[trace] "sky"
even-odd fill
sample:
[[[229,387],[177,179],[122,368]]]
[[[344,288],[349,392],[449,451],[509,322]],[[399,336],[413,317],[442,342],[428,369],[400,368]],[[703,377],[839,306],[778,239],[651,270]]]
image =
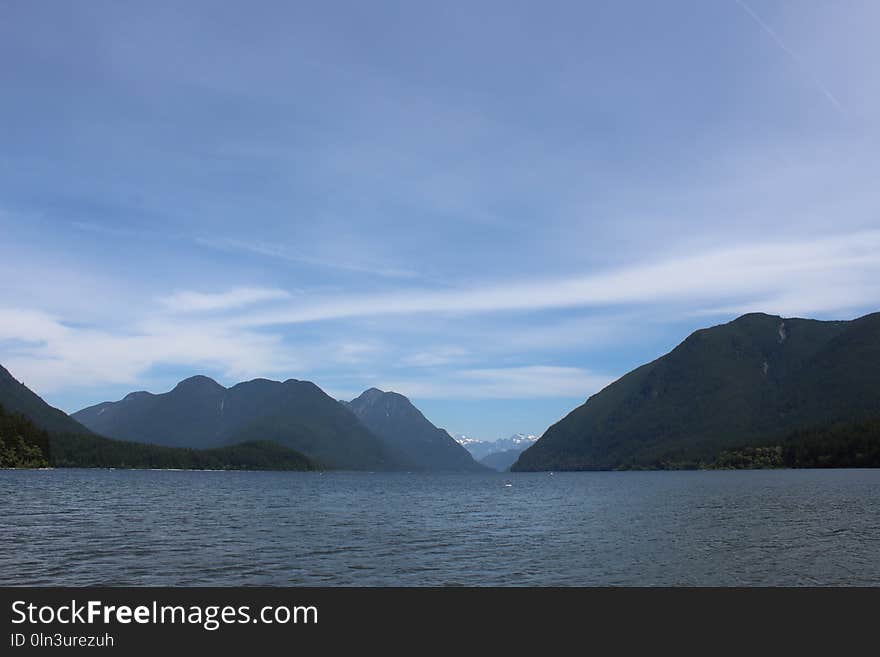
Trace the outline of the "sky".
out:
[[[543,430],[617,377],[667,352],[695,329],[722,323],[749,312],[845,320],[880,309],[880,78],[876,74],[879,3],[868,0],[704,0],[564,2],[87,2],[0,0],[0,362],[47,401],[69,412],[140,389],[162,392],[198,372],[227,385],[257,377],[312,380],[336,398],[350,399],[371,386],[406,394],[438,427],[488,440]]]

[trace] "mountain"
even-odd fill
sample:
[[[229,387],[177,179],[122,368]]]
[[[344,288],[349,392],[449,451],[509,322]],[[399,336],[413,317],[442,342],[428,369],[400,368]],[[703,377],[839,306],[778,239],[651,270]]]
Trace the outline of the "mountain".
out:
[[[48,431],[37,426],[28,412],[9,411],[0,403],[0,467],[24,468],[45,467],[86,467],[206,469],[290,470],[314,470],[319,466],[302,454],[268,441],[255,441],[207,450],[166,447],[143,443],[114,440],[95,435],[60,411],[49,406],[34,393],[13,379],[6,369],[0,368],[16,385],[8,386],[16,395],[6,395],[5,399],[24,400],[26,404],[18,404],[39,417],[52,419],[51,425],[60,429]]]
[[[78,422],[72,419],[62,411],[49,405],[41,398],[12,376],[10,372],[0,365],[0,403],[7,412],[22,414],[30,420],[36,427],[45,431],[79,433],[89,433],[88,429]]]
[[[432,471],[485,471],[485,467],[477,463],[468,452],[444,430],[436,427],[404,396],[394,392],[385,392],[372,387],[347,404],[361,422],[384,441],[392,449],[400,453],[418,469]]]
[[[471,453],[474,458],[480,458],[483,454],[479,453],[480,446],[488,444],[487,442],[480,439],[468,436],[464,434],[452,434],[453,439]]]
[[[653,467],[688,467],[712,461],[719,453],[744,446],[772,444],[794,431],[880,418],[880,312],[850,321],[820,321],[751,313],[726,324],[696,331],[668,354],[629,373],[597,393],[550,428],[513,466],[514,471],[603,469]]]
[[[493,452],[482,458],[479,462],[484,465],[492,469],[503,472],[509,470],[512,465],[516,462],[525,447],[521,448],[515,448],[502,451]]]
[[[538,439],[535,435],[517,433],[507,438],[498,439],[494,441],[485,441],[462,435],[456,436],[456,441],[468,450],[476,460],[481,461],[492,454],[503,452],[512,451],[521,452],[532,445]]]
[[[284,382],[257,379],[226,388],[206,376],[194,376],[178,383],[173,390],[160,394],[134,392],[117,402],[105,402],[79,411],[72,417],[97,433],[121,439],[167,446],[206,449],[253,441],[270,441],[302,453],[326,467],[340,469],[400,469],[408,466],[404,458],[391,450],[362,424],[350,410],[327,395],[313,383],[291,379]]]

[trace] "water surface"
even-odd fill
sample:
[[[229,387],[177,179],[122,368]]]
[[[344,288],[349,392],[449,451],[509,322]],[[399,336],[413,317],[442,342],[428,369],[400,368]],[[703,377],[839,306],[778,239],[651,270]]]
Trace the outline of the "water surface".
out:
[[[880,470],[471,474],[308,473],[87,470],[9,471],[0,471],[0,585],[805,585],[877,585],[880,581]]]

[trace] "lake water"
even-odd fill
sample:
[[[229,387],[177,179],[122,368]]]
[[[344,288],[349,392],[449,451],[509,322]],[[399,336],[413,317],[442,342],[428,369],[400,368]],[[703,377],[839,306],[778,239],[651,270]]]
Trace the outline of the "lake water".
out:
[[[0,471],[0,585],[790,585],[880,585],[880,470],[474,474],[299,473],[53,470],[45,471]]]

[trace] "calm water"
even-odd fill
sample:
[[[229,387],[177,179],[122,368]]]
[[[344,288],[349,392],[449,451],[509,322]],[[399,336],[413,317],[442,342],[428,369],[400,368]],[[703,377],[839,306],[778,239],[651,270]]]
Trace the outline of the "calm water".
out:
[[[57,470],[53,471],[0,471],[0,584],[57,585],[697,585],[880,585],[880,470],[688,472],[437,475],[394,474]]]

